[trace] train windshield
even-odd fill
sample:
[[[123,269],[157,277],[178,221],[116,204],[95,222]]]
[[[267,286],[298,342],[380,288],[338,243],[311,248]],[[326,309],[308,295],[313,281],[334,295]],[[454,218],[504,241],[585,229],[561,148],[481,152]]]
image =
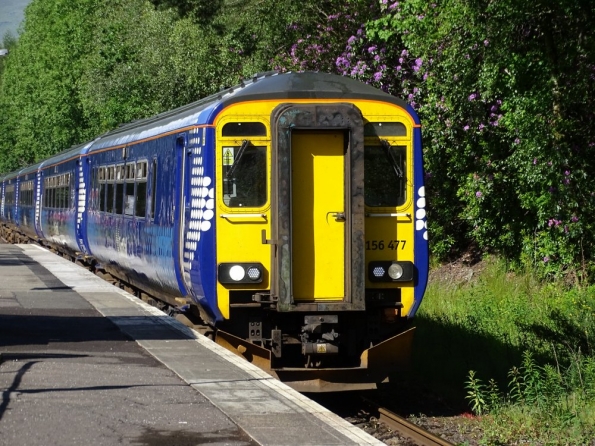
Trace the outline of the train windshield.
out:
[[[373,207],[396,207],[404,204],[406,199],[406,146],[402,145],[392,146],[385,140],[377,139],[374,144],[370,144],[366,143],[364,151],[364,191],[365,205]]]
[[[223,199],[226,206],[231,207],[260,207],[266,204],[267,198],[267,177],[266,154],[266,146],[254,146],[248,141],[244,141],[241,146],[223,146]]]

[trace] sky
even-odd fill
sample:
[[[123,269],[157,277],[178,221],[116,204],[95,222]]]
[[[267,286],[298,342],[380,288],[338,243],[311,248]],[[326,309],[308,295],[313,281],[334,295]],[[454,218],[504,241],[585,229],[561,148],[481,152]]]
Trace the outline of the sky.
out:
[[[7,31],[11,31],[14,36],[17,36],[17,30],[24,17],[24,9],[32,0],[0,0],[0,41],[2,40]]]

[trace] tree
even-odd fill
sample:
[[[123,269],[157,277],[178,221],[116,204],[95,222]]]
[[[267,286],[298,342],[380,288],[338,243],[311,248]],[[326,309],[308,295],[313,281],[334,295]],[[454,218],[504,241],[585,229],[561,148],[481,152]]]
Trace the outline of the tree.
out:
[[[2,159],[0,167],[5,170],[21,167],[48,156],[81,140],[81,131],[85,126],[77,98],[77,81],[81,74],[81,59],[89,47],[92,24],[85,20],[98,4],[97,0],[83,0],[76,2],[61,0],[35,0],[26,8],[26,20],[16,48],[11,53],[2,77],[2,89],[0,93],[0,103],[6,116],[1,142]]]
[[[486,251],[497,251],[512,259],[526,258],[551,273],[578,265],[584,260],[593,261],[593,235],[591,219],[594,185],[589,173],[593,167],[594,129],[588,124],[593,117],[595,55],[593,11],[590,2],[565,0],[552,4],[543,0],[528,4],[511,1],[452,0],[436,3],[419,0],[381,0],[378,12],[369,9],[366,23],[359,27],[347,26],[347,32],[325,47],[316,63],[325,69],[360,79],[406,99],[417,109],[422,119],[431,208],[429,215],[433,252],[441,257],[458,252],[471,242]],[[325,41],[321,32],[296,41],[284,63],[291,67],[312,67],[314,53],[308,50]]]

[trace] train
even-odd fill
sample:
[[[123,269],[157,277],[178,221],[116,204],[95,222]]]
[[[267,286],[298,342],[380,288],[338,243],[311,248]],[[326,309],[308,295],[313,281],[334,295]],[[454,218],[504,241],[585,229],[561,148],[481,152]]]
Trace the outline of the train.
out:
[[[405,101],[349,77],[317,72],[268,72],[243,80],[240,84],[180,108],[126,124],[85,143],[17,171],[1,175],[0,231],[13,242],[37,242],[94,270],[121,280],[139,295],[150,296],[168,308],[194,314],[218,342],[300,391],[329,391],[372,388],[396,374],[411,348],[412,320],[421,303],[427,283],[429,263],[421,126],[417,113]]]

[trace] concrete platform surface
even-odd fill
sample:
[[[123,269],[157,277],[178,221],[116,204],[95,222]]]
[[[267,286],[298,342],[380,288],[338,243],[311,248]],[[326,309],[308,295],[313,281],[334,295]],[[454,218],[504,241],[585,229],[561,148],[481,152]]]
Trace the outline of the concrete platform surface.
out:
[[[382,443],[230,352],[153,307],[102,280],[86,270],[36,245],[0,245],[0,386],[3,390],[0,405],[0,445],[7,445],[279,445],[378,445]]]

